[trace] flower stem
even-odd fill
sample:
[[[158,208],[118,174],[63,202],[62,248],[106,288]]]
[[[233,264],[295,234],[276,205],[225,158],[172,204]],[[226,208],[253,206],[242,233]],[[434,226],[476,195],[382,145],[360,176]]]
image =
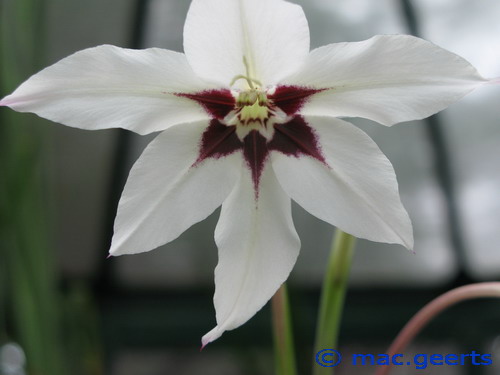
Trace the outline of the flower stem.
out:
[[[396,338],[386,353],[392,357],[394,354],[401,353],[420,331],[434,318],[440,313],[451,306],[463,301],[471,299],[493,297],[500,298],[500,282],[487,282],[463,286],[452,290],[438,297],[425,306],[409,321]],[[390,372],[391,365],[386,366],[380,366],[375,375],[384,375]]]
[[[336,349],[346,290],[355,241],[355,237],[337,229],[332,245],[330,257],[327,267],[322,289],[316,335],[315,352],[316,353],[324,349]],[[331,375],[333,372],[332,368],[319,366],[315,361],[313,364],[313,375]]]
[[[272,300],[272,314],[273,332],[276,366],[276,375],[297,375],[296,367],[294,347],[291,323],[291,316],[287,291],[286,284],[283,284],[273,297]]]

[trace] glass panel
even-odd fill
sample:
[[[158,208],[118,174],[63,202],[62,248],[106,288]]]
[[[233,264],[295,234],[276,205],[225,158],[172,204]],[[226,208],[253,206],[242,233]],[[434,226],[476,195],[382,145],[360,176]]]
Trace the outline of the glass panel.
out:
[[[500,254],[499,250],[500,238],[500,175],[498,164],[500,157],[499,141],[500,137],[500,128],[497,123],[500,116],[500,93],[497,85],[482,88],[451,107],[444,114],[446,131],[449,136],[455,173],[459,195],[467,244],[468,268],[472,275],[480,279],[498,278],[500,266]],[[500,50],[498,46],[500,3],[488,0],[469,1],[465,0],[426,0],[417,2],[424,35],[434,42],[461,55],[474,64],[485,77],[500,77]]]

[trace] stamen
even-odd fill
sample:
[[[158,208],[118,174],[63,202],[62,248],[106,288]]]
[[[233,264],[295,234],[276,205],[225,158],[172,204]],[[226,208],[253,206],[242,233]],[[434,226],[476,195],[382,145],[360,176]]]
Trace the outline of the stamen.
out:
[[[255,90],[254,82],[257,86],[261,87],[263,85],[262,84],[259,80],[252,78],[250,72],[250,68],[246,56],[243,56],[243,63],[245,67],[246,73],[246,75],[238,75],[234,77],[229,86],[233,86],[237,81],[242,79],[247,81],[248,85],[249,85],[250,89]]]
[[[236,75],[238,76],[234,77],[230,84],[230,86],[233,86],[237,81],[242,79],[246,80],[249,86],[252,90],[255,90],[255,86],[252,84],[254,83],[258,85],[258,86],[262,86],[261,82],[260,81],[249,77],[244,75]]]

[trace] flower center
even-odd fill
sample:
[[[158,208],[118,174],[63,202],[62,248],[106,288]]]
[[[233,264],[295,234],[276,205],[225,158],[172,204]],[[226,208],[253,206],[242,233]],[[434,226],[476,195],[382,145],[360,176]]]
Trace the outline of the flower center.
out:
[[[257,89],[252,89],[250,90],[239,93],[236,102],[236,108],[238,119],[241,125],[247,126],[254,122],[258,123],[263,127],[270,115],[270,111],[268,106],[269,102],[265,93]]]
[[[286,116],[279,108],[275,106],[273,100],[268,97],[268,92],[255,87],[248,90],[238,92],[232,91],[235,98],[234,108],[227,117],[222,121],[228,126],[235,126],[238,137],[242,140],[252,131],[257,131],[268,140],[272,139],[274,132],[274,125],[285,121]]]
[[[281,85],[263,88],[262,84],[251,76],[247,70],[247,76],[242,75],[235,77],[231,83],[231,87],[239,80],[243,80],[247,83],[240,88],[208,90],[192,93],[179,93],[174,95],[196,101],[212,117],[200,141],[198,158],[194,165],[198,164],[209,158],[218,159],[240,151],[252,175],[256,196],[258,195],[259,183],[266,162],[271,152],[279,152],[287,156],[296,157],[307,156],[316,159],[322,163],[326,163],[318,143],[315,132],[308,124],[300,111],[309,98],[324,90],[306,87]]]
[[[235,106],[234,110],[227,120],[227,125],[236,125],[239,136],[243,138],[250,130],[257,130],[266,135],[267,123],[271,116],[275,114],[273,110],[274,106],[267,96],[267,93],[261,89],[262,83],[253,77],[246,57],[243,57],[243,61],[246,71],[246,75],[238,75],[230,82],[231,88],[237,81],[244,80],[248,89],[241,91],[233,91],[235,98]]]

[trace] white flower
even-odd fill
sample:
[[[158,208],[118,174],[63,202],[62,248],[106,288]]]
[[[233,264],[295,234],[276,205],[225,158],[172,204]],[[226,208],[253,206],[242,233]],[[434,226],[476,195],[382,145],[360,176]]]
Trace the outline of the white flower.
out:
[[[119,127],[143,134],[161,131],[132,168],[119,205],[111,251],[112,255],[132,254],[151,250],[176,238],[191,225],[204,219],[222,204],[222,209],[215,236],[219,251],[219,263],[215,272],[215,302],[217,326],[202,338],[204,345],[246,322],[264,305],[287,278],[297,258],[300,242],[292,222],[291,199],[319,218],[355,236],[375,241],[400,244],[412,249],[413,239],[410,220],[400,201],[395,173],[389,161],[365,133],[338,117],[364,117],[389,126],[398,122],[424,118],[443,109],[487,81],[465,60],[424,40],[405,35],[377,36],[362,42],[333,44],[309,51],[309,28],[300,6],[280,0],[193,0],[186,22],[184,33],[185,54],[159,49],[133,50],[106,45],[77,52],[33,76],[0,103],[21,112],[31,112],[66,125],[90,130]]]

